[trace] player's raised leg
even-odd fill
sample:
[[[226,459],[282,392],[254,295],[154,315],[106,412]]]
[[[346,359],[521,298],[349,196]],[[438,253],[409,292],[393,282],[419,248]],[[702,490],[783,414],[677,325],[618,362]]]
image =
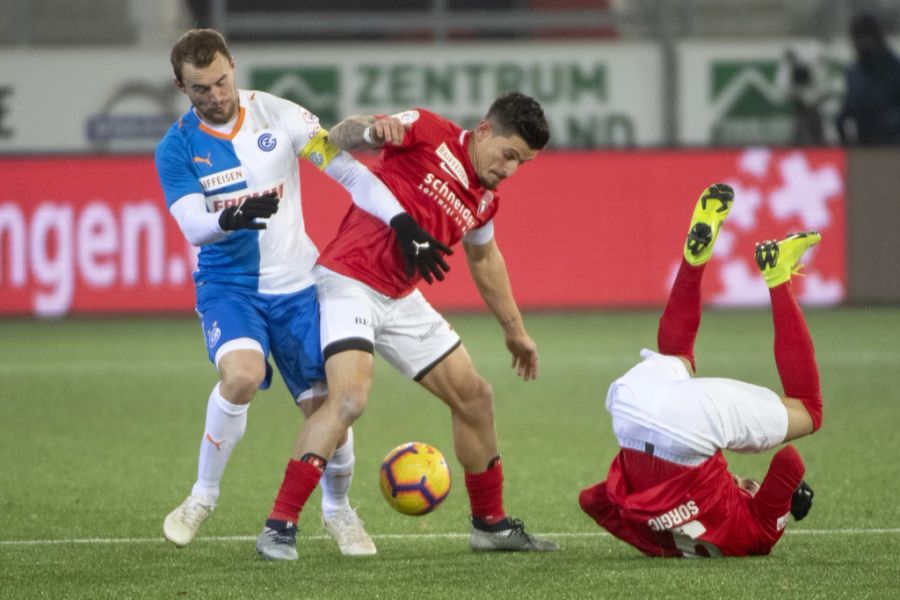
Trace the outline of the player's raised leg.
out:
[[[723,222],[729,213],[734,197],[732,187],[719,183],[705,189],[695,206],[683,251],[683,258],[659,324],[658,335],[658,348],[660,353],[680,357],[689,362],[692,370],[695,370],[694,344],[701,319],[701,283],[705,266],[712,256],[713,248]]]
[[[821,235],[813,230],[789,235],[781,241],[767,241],[756,245],[755,258],[769,288],[775,334],[774,349],[776,363],[785,393],[784,403],[788,411],[788,431],[786,440],[809,434],[819,429],[822,419],[822,399],[813,343],[804,317],[795,295],[790,277],[799,273],[803,266],[799,261],[806,251],[821,240]]]
[[[200,443],[197,479],[188,498],[166,517],[163,527],[165,538],[181,548],[193,540],[202,524],[214,509],[219,495],[222,477],[235,445],[242,439],[246,429],[249,403],[266,373],[262,352],[244,349],[226,353],[220,358],[219,365],[221,380],[212,390],[208,402],[204,433]]]
[[[521,520],[511,518],[506,514],[503,501],[503,471],[498,451],[494,422],[493,392],[490,385],[477,373],[465,348],[461,344],[419,380],[422,385],[446,403],[451,409],[455,453],[465,472],[465,485],[469,496],[473,529],[470,536],[470,548],[474,551],[551,551],[559,549],[556,543],[527,533]]]

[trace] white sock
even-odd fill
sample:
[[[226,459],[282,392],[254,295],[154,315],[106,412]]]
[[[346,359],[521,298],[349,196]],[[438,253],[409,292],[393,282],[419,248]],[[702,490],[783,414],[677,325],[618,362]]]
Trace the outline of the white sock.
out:
[[[348,428],[347,440],[344,445],[336,449],[327,465],[320,483],[322,488],[322,511],[323,515],[330,518],[340,509],[349,505],[348,492],[351,485],[355,460],[352,428]]]
[[[245,433],[247,421],[248,404],[238,405],[230,403],[220,394],[220,384],[216,383],[209,397],[204,434],[200,446],[198,469],[198,478],[192,489],[192,495],[201,495],[214,504],[219,495],[219,485],[229,458],[235,446]]]

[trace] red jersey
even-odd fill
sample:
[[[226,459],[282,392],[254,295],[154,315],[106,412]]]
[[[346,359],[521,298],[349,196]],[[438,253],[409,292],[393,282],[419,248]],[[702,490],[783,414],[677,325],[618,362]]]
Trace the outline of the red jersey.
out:
[[[643,452],[621,449],[610,466],[607,480],[583,491],[579,499],[582,507],[596,522],[616,537],[636,547],[647,555],[667,557],[696,556],[708,557],[762,555],[768,554],[783,534],[790,508],[792,494],[803,478],[804,464],[793,446],[786,446],[775,454],[759,491],[754,497],[736,485],[720,451],[699,466],[687,467],[661,460]]]
[[[459,242],[468,231],[479,228],[491,220],[498,210],[499,198],[495,193],[482,187],[469,157],[467,143],[471,133],[439,115],[423,109],[416,109],[398,115],[408,127],[401,145],[385,146],[373,171],[384,183],[418,224],[436,239],[449,247]],[[411,279],[407,277],[403,258],[392,228],[353,204],[345,216],[335,237],[320,255],[319,264],[364,283],[386,295],[398,298],[410,293],[420,277],[418,273]]]

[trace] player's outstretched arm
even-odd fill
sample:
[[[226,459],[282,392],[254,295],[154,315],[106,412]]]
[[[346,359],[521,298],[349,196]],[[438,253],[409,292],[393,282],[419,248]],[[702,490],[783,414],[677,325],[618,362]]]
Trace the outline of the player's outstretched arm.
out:
[[[381,148],[385,145],[401,144],[407,128],[398,118],[369,115],[357,115],[347,117],[332,127],[329,132],[329,141],[336,146],[346,151]]]
[[[525,381],[536,379],[538,375],[539,359],[537,345],[526,331],[523,319],[512,292],[505,261],[494,239],[490,239],[487,243],[478,245],[463,242],[470,272],[482,298],[500,324],[504,333],[506,345],[512,355],[512,366]]]

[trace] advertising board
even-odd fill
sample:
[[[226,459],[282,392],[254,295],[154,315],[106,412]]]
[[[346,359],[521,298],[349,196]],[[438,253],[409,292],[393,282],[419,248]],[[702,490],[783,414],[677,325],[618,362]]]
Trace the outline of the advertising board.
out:
[[[496,238],[504,255],[518,302],[526,309],[555,309],[658,306],[665,301],[696,198],[707,184],[722,181],[735,187],[737,198],[705,278],[706,300],[720,306],[759,306],[768,302],[767,292],[753,262],[753,243],[800,230],[818,229],[825,239],[805,257],[807,276],[795,282],[802,303],[839,304],[846,296],[845,156],[842,150],[774,151],[761,148],[729,151],[544,152],[500,187],[501,209],[496,220]],[[164,205],[151,156],[127,157],[63,157],[0,159],[3,171],[11,174],[0,197],[0,314],[53,316],[74,313],[189,312],[193,307],[192,275],[197,251],[187,243]],[[310,236],[321,248],[331,239],[350,201],[344,189],[305,163],[301,165],[305,217]],[[482,303],[468,275],[462,250],[450,258],[452,272],[445,283],[422,287],[426,296],[440,309],[482,309]]]

